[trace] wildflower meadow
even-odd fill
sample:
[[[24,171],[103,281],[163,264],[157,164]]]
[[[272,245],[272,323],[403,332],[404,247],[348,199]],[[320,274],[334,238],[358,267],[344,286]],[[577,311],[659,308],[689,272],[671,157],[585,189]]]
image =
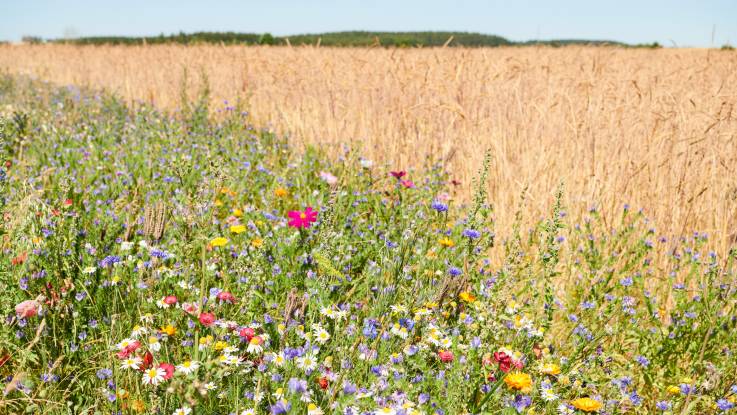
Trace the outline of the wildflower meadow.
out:
[[[0,413],[89,414],[309,414],[459,415],[464,414],[688,414],[737,413],[737,251],[711,252],[710,235],[686,227],[681,234],[663,233],[647,214],[647,206],[622,206],[617,216],[600,214],[594,199],[585,215],[567,215],[564,182],[548,191],[555,194],[554,207],[531,227],[525,203],[533,196],[521,187],[513,226],[502,229],[495,225],[495,201],[487,195],[490,152],[478,167],[471,199],[454,198],[455,183],[440,159],[413,165],[385,165],[362,157],[361,150],[345,147],[337,157],[289,145],[289,139],[251,124],[247,109],[235,102],[213,107],[207,89],[169,113],[144,103],[130,105],[111,94],[5,75],[0,78],[0,208],[2,212],[0,272],[0,379]]]

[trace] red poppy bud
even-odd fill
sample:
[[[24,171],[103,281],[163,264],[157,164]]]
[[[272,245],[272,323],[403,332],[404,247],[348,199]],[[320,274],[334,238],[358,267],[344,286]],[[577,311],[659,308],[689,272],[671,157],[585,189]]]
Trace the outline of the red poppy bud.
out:
[[[328,386],[328,382],[327,378],[323,377],[320,378],[316,380],[321,389],[325,390]]]

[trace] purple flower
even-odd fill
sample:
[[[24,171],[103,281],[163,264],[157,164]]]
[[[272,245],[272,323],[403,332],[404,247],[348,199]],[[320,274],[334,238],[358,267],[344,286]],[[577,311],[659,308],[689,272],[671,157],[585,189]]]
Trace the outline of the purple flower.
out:
[[[475,239],[479,238],[481,234],[478,230],[472,229],[468,228],[470,229],[466,229],[462,232],[462,236],[466,237],[470,239]]]
[[[443,203],[439,201],[433,201],[430,207],[440,213],[445,212],[448,210],[448,205]]]
[[[297,393],[301,394],[305,392],[307,389],[307,382],[304,380],[295,378],[291,378],[288,382],[288,386],[289,390],[293,393]]]

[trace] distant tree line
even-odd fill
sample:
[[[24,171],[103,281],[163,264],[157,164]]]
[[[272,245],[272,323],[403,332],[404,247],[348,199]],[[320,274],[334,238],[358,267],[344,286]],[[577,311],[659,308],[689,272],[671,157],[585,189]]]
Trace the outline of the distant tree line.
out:
[[[68,43],[84,45],[100,45],[104,44],[127,45],[156,44],[198,44],[205,43],[251,45],[313,45],[346,47],[369,46],[395,47],[448,46],[481,47],[544,45],[556,47],[570,45],[609,45],[631,47],[645,47],[656,48],[661,46],[657,43],[633,45],[612,41],[573,39],[515,42],[500,36],[477,33],[461,32],[389,32],[347,31],[313,34],[306,34],[287,36],[274,36],[269,33],[207,32],[183,33],[143,37],[109,36],[82,37],[71,39],[52,39],[46,40],[33,36],[27,36],[22,39],[28,43]]]

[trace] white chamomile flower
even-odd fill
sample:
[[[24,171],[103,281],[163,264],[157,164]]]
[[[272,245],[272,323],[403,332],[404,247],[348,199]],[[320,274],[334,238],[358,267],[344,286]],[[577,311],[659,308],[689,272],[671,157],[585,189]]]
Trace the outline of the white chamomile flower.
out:
[[[321,344],[325,344],[330,338],[331,337],[329,333],[323,328],[319,326],[315,328],[314,333],[315,341]]]
[[[142,359],[139,357],[134,357],[132,358],[128,358],[123,360],[121,364],[121,368],[126,369],[132,369],[137,370],[139,369],[141,364],[142,364]]]
[[[185,406],[177,409],[173,412],[173,415],[187,415],[191,414],[192,411],[191,408]]]
[[[185,374],[185,375],[193,373],[199,368],[200,364],[198,361],[192,361],[188,360],[176,366],[176,370],[180,372]]]
[[[142,383],[151,385],[155,386],[164,381],[164,376],[166,375],[166,371],[161,368],[152,368],[145,371],[142,379]]]

